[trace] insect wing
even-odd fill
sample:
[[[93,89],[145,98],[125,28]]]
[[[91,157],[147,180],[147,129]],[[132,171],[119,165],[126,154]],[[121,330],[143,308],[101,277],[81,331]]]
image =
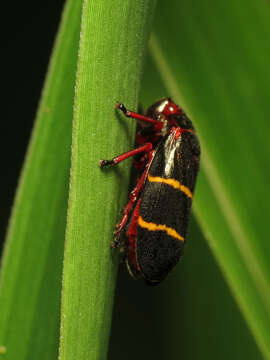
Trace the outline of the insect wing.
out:
[[[155,156],[151,164],[148,175],[141,198],[141,202],[138,221],[137,236],[137,256],[140,268],[144,278],[147,282],[153,285],[157,284],[165,278],[168,273],[176,264],[183,253],[185,239],[194,189],[198,170],[198,156],[194,156],[194,140],[195,135],[187,132],[175,139],[172,132],[160,143]]]

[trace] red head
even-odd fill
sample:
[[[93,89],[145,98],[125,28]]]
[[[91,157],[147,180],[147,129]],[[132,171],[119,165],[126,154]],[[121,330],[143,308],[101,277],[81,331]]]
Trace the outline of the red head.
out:
[[[181,107],[174,103],[174,102],[171,98],[167,97],[168,98],[163,98],[159,100],[150,106],[146,112],[146,116],[162,122],[166,120],[168,121],[169,126],[177,126],[184,129],[193,129],[192,123],[188,118]]]
[[[163,98],[157,101],[149,107],[146,113],[146,116],[156,119],[157,119],[161,116],[159,115],[163,115],[166,117],[172,115],[183,115],[184,113],[182,109],[177,105],[173,102],[171,98],[167,97],[168,98]]]

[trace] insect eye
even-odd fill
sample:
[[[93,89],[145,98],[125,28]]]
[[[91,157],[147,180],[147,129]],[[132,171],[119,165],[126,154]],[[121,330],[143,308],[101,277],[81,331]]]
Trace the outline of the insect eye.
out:
[[[169,102],[165,107],[162,112],[165,116],[174,115],[172,114],[177,114],[179,111],[179,109],[177,105],[172,102]]]

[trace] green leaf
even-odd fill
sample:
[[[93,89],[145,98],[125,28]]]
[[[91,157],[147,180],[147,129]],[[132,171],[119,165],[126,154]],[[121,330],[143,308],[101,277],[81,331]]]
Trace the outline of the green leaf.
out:
[[[102,0],[98,1],[85,1],[83,15],[76,87],[71,178],[63,281],[60,359],[106,359],[118,258],[117,253],[110,248],[114,226],[119,217],[118,211],[127,195],[128,183],[128,168],[127,164],[114,169],[110,168],[101,170],[98,165],[100,158],[110,159],[132,147],[134,140],[135,121],[121,117],[114,109],[116,101],[124,102],[126,106],[134,109],[137,103],[142,69],[142,62],[150,28],[152,14],[155,2],[150,0],[128,1],[114,0]]]
[[[167,359],[217,359],[222,360],[243,358],[247,360],[262,359],[262,356],[242,315],[238,308],[204,236],[196,221],[191,217],[184,256],[181,261],[162,284],[154,288],[148,288],[142,281],[132,282],[123,265],[119,272],[119,282],[117,287],[110,347],[110,359],[138,359],[143,354],[144,358]],[[147,59],[140,100],[145,108],[158,99],[169,94],[160,80],[158,71],[151,59]],[[136,338],[136,346],[133,345]]]
[[[48,72],[31,140],[16,196],[9,227],[2,264],[1,279],[0,302],[1,315],[0,324],[0,359],[36,359],[57,359],[59,339],[61,278],[66,217],[70,161],[71,131],[75,77],[79,39],[81,8],[81,1],[70,1],[66,4]]]
[[[201,169],[194,204],[195,213],[211,248],[227,280],[231,290],[247,322],[262,353],[266,358],[270,358],[270,265],[268,260],[270,253],[270,245],[268,239],[268,222],[269,206],[267,185],[269,181],[269,148],[267,142],[270,124],[267,117],[270,87],[269,54],[270,17],[268,4],[264,2],[242,1],[236,3],[231,0],[224,3],[212,1],[206,5],[202,2],[192,1],[171,1],[164,3],[160,2],[157,13],[155,34],[151,42],[151,52],[167,89],[167,93],[183,106],[194,122],[201,141],[202,151]],[[160,25],[164,19],[169,19],[165,27]]]

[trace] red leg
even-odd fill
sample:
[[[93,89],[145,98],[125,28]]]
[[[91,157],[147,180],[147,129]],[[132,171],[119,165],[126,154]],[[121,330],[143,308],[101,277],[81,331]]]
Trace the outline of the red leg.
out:
[[[109,165],[115,165],[126,159],[130,157],[138,154],[142,152],[150,152],[152,149],[152,145],[151,143],[147,143],[142,146],[138,148],[132,150],[122,154],[116,157],[111,160],[100,160],[99,165],[101,167],[103,167]]]
[[[145,169],[143,173],[139,179],[135,187],[132,191],[129,196],[129,200],[126,206],[123,211],[123,216],[120,222],[116,225],[116,229],[115,233],[116,239],[112,242],[112,247],[117,247],[119,244],[119,240],[122,232],[128,220],[133,207],[136,202],[141,191],[144,185],[149,169],[150,164],[155,152],[156,151],[152,151],[149,156],[149,159]]]
[[[129,228],[127,233],[128,241],[127,249],[126,254],[126,262],[128,269],[130,273],[134,278],[139,278],[137,277],[141,276],[141,271],[138,263],[136,251],[137,235],[137,227],[139,214],[140,204],[141,200],[139,199],[136,205]]]
[[[157,120],[155,120],[149,117],[144,116],[135,112],[130,111],[126,109],[126,108],[123,104],[119,103],[116,104],[116,109],[118,109],[122,111],[126,117],[130,117],[135,119],[150,123],[154,125],[155,125],[155,129],[158,130],[162,129],[163,125],[163,123]]]
[[[147,152],[144,156],[140,157],[140,159],[138,160],[134,160],[133,162],[133,166],[141,172],[144,170],[146,165],[148,161],[149,154]]]

